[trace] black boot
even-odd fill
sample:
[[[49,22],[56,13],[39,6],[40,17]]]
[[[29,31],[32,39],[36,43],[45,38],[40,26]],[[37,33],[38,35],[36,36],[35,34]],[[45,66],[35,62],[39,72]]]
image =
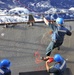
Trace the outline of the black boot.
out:
[[[46,56],[50,56],[51,52],[50,52],[46,54]]]
[[[58,50],[60,50],[60,46],[59,45]]]

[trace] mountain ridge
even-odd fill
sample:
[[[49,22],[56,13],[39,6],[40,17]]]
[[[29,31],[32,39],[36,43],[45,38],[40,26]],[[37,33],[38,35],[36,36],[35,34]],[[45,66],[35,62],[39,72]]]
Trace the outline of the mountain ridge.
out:
[[[20,7],[24,7],[31,11],[39,12],[43,12],[47,11],[51,8],[53,7],[56,8],[65,9],[69,9],[70,7],[74,7],[74,0],[0,0],[0,9],[9,9],[13,8],[17,6],[18,7],[19,6]]]

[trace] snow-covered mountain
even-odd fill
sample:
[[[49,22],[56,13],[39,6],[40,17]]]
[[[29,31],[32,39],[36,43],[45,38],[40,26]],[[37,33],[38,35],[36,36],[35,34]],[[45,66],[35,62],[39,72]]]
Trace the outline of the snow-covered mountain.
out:
[[[70,9],[68,8],[74,7],[74,0],[0,0],[0,9],[8,9],[13,8],[17,6],[21,6],[24,7],[33,12],[33,11],[36,12],[43,12],[47,11],[51,8],[65,9]]]
[[[23,22],[28,21],[28,16],[25,15],[26,14],[33,14],[33,15],[35,18],[36,20],[36,18],[41,19],[41,14],[45,14],[46,18],[50,19],[54,19],[54,20],[58,17],[63,17],[65,19],[74,19],[74,0],[0,0],[0,15],[1,19],[0,17],[0,23],[8,23],[13,22],[11,23],[19,22]],[[4,15],[16,15],[12,17],[13,16],[1,16]],[[23,16],[24,14],[25,16]],[[20,15],[22,16],[19,16]]]
[[[14,5],[13,0],[0,0],[0,9],[9,9],[13,7]]]

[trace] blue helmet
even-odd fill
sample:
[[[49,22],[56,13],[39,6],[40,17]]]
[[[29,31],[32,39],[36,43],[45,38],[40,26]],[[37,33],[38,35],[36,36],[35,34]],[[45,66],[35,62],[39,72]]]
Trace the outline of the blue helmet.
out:
[[[0,63],[0,67],[2,67],[9,68],[11,63],[8,59],[3,59]]]
[[[62,18],[57,18],[56,20],[56,24],[58,24],[62,25],[64,23],[64,19]]]
[[[61,62],[63,59],[61,55],[59,54],[55,54],[54,59],[55,62]]]

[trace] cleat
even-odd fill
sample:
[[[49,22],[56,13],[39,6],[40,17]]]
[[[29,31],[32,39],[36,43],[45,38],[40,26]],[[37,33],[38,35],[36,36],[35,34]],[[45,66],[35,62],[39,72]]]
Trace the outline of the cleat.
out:
[[[44,60],[44,57],[40,57],[40,60]]]

